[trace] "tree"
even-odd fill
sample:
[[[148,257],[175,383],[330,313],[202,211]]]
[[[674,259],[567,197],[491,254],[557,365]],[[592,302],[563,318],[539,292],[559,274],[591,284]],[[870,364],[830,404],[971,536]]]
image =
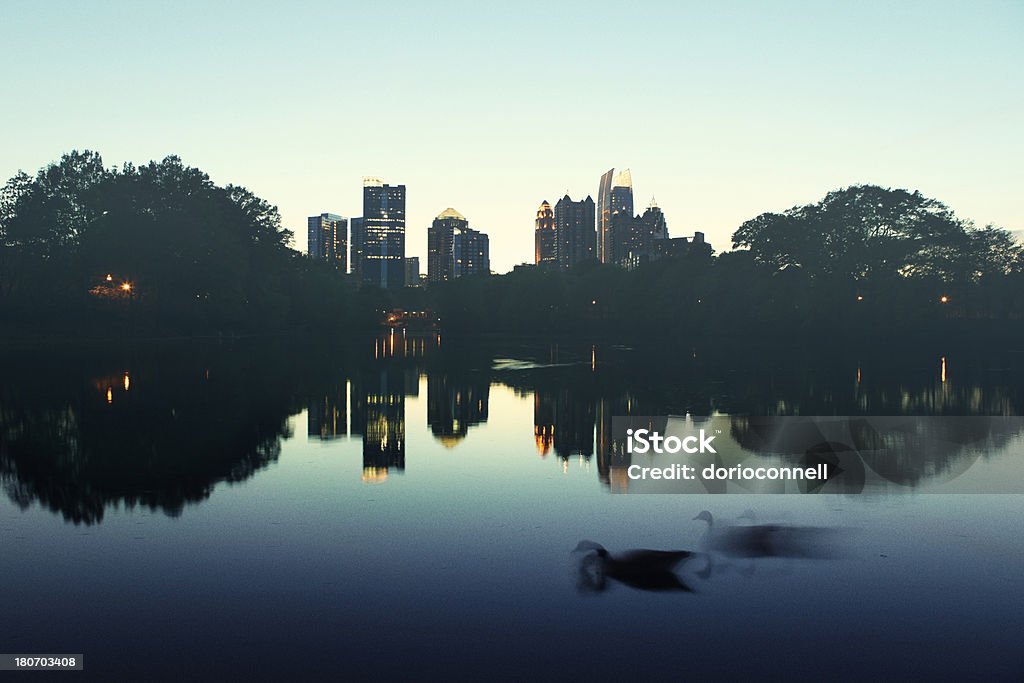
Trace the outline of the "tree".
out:
[[[941,202],[907,190],[861,185],[830,192],[819,203],[790,209],[782,214],[766,213],[744,223],[733,235],[733,247],[750,249],[756,260],[778,270],[797,264],[812,277],[834,276],[854,280],[886,280],[897,276],[948,281],[976,278],[983,263],[985,268],[1015,260],[1008,232],[993,228],[977,231],[971,223],[958,218]]]

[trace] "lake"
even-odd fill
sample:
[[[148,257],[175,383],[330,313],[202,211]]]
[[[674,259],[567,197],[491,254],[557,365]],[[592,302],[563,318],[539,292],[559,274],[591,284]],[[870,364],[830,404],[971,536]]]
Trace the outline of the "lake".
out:
[[[579,341],[455,339],[397,331],[343,342],[280,339],[7,347],[0,362],[0,573],[4,578],[0,652],[84,654],[87,680],[282,678],[337,680],[591,680],[698,676],[857,680],[879,678],[1020,680],[1024,670],[1018,635],[1024,630],[1024,543],[1024,440],[1019,421],[993,423],[982,442],[941,435],[950,448],[863,462],[881,484],[839,494],[665,493],[627,476],[632,459],[611,427],[615,416],[670,416],[683,420],[727,420],[721,441],[742,448],[741,416],[847,416],[1012,417],[1024,414],[1024,354],[1014,349],[800,350],[682,346],[653,340],[624,344]],[[719,525],[828,529],[834,546],[828,557],[704,555],[708,525],[694,516],[709,509]],[[575,548],[582,539],[597,542],[614,554],[634,547],[696,551],[676,572],[686,590],[640,590],[608,572],[595,578]],[[744,458],[776,457],[747,447]]]

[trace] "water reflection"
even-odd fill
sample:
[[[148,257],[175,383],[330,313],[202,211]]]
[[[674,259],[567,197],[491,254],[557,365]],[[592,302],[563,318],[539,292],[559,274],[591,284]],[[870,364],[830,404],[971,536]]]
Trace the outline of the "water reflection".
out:
[[[206,499],[218,482],[241,482],[277,459],[282,439],[290,436],[287,417],[299,408],[281,380],[288,373],[284,368],[264,365],[261,372],[246,372],[240,363],[224,364],[218,381],[207,381],[201,360],[174,352],[129,359],[130,371],[114,370],[125,366],[122,354],[35,356],[27,353],[16,362],[4,364],[0,395],[0,481],[7,496],[24,509],[35,503],[60,514],[68,521],[90,524],[101,521],[107,507],[145,507],[178,516],[186,504]]]
[[[446,446],[452,448],[462,441],[467,435],[470,428],[487,422],[490,387],[490,382],[487,377],[479,374],[464,376],[456,374],[434,374],[428,376],[427,383],[428,405],[428,425],[433,436]]]
[[[450,340],[391,330],[379,337],[341,345],[298,343],[213,345],[50,353],[24,351],[4,355],[0,388],[0,480],[8,497],[24,507],[37,503],[75,522],[98,523],[108,507],[140,505],[172,515],[209,496],[218,483],[243,481],[276,460],[289,429],[289,418],[304,411],[308,438],[328,442],[353,438],[361,443],[363,481],[378,482],[407,469],[407,430],[425,430],[440,444],[451,449],[479,430],[503,440],[528,435],[540,456],[552,455],[565,472],[576,459],[611,491],[629,490],[631,457],[612,430],[613,416],[685,415],[696,424],[710,415],[1016,415],[1022,410],[1020,355],[990,353],[981,358],[951,352],[813,357],[706,350],[678,353],[657,348],[517,342],[500,345]],[[853,433],[854,447],[884,441],[888,449],[927,449],[929,458],[911,462],[880,455],[882,448],[864,448],[867,467],[896,483],[912,486],[959,471],[982,451],[968,443],[981,443],[987,451],[1006,446],[1020,429],[967,440],[965,434]],[[490,410],[495,385],[515,393],[532,404],[532,425]],[[753,422],[734,416],[730,433],[738,448],[757,453],[764,448]],[[419,395],[421,379],[426,387],[426,423],[407,424],[406,401]],[[807,451],[797,449],[791,457],[807,458]]]

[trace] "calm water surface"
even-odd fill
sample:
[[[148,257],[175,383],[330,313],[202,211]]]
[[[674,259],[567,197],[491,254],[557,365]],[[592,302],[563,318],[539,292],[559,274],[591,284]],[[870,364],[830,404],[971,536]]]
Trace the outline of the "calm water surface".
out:
[[[984,678],[1019,680],[1024,670],[1018,635],[1024,630],[1024,545],[1020,540],[1024,496],[926,493],[934,463],[897,493],[850,495],[632,495],[622,454],[607,437],[612,414],[1020,415],[1021,354],[916,353],[785,359],[776,354],[740,358],[694,350],[540,343],[439,345],[436,337],[382,337],[342,347],[284,343],[4,351],[0,420],[0,573],[4,578],[0,647],[2,652],[84,652],[90,680],[273,678],[394,680],[416,678],[528,680],[755,676],[777,678]],[[679,571],[694,593],[647,592],[610,582],[603,591],[584,589],[571,551],[581,539],[593,539],[613,551],[631,548],[700,549],[706,526],[692,517],[705,508],[727,521],[752,508],[762,520],[840,528],[843,553],[831,560],[773,558],[686,565]],[[1024,473],[1024,441],[1011,433],[1000,451],[972,467],[1010,481]]]

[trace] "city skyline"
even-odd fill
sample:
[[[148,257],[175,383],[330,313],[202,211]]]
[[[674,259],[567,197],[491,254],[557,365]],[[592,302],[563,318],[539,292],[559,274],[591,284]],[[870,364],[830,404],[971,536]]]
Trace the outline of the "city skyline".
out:
[[[377,13],[370,7],[306,3],[296,8],[257,3],[244,13],[186,3],[168,7],[99,2],[80,7],[15,2],[0,30],[0,53],[11,65],[8,105],[1,113],[0,173],[7,179],[20,169],[31,172],[70,149],[97,149],[108,164],[139,163],[173,154],[210,173],[215,182],[240,184],[278,206],[299,250],[304,251],[306,217],[324,209],[354,216],[360,205],[359,179],[370,174],[398,180],[409,186],[409,254],[426,255],[425,227],[443,207],[456,206],[490,233],[496,273],[533,260],[533,221],[539,199],[596,196],[595,176],[611,166],[632,169],[644,199],[654,194],[677,235],[701,231],[722,251],[739,224],[761,213],[813,202],[832,189],[863,183],[919,190],[981,226],[991,222],[1016,232],[1024,229],[1024,200],[1016,161],[1024,150],[1024,92],[1012,86],[1024,63],[1024,7],[1018,3],[909,3],[729,5],[640,3],[617,23],[583,2],[470,9],[453,3],[401,8],[389,23],[392,49],[375,50]],[[309,43],[309,26],[344,26],[344,42]],[[606,83],[621,83],[620,97],[594,97]],[[463,37],[451,46],[435,40],[440,29]],[[593,53],[600,44],[615,45],[615,58]],[[359,102],[369,92],[381,92],[371,107]],[[60,50],[37,50],[43,40]]]

